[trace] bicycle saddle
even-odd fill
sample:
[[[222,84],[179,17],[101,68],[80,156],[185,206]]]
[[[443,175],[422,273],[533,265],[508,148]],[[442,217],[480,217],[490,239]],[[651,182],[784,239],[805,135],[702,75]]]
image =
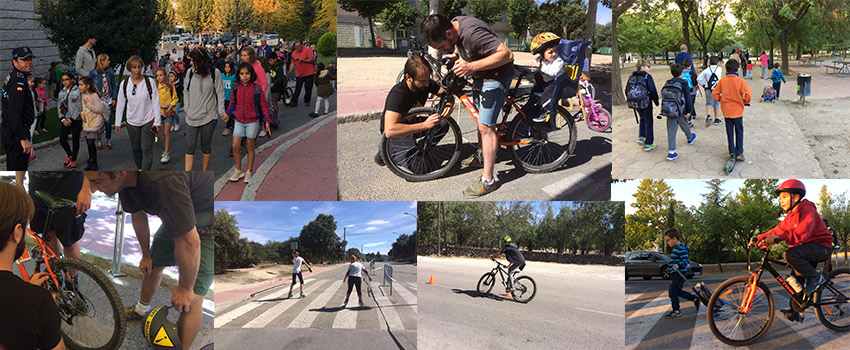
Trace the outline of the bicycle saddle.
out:
[[[53,210],[76,206],[76,202],[69,200],[60,198],[43,191],[38,190],[34,192],[36,196],[44,201],[47,205],[49,209]]]

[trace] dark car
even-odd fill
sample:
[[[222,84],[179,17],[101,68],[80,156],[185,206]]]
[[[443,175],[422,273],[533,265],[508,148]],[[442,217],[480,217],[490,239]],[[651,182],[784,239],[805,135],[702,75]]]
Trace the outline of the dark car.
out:
[[[651,279],[652,277],[659,276],[665,279],[669,279],[670,275],[667,268],[670,261],[670,257],[664,254],[647,251],[634,251],[626,253],[625,259],[626,281],[631,277],[642,277],[647,280]],[[692,261],[690,261],[689,271],[685,274],[688,279],[692,279],[695,274],[702,274],[702,268],[700,264]]]

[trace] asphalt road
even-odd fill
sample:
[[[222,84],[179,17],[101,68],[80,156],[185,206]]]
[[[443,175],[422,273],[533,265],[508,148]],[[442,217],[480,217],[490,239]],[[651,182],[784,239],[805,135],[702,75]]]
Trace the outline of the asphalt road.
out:
[[[466,200],[462,191],[481,177],[481,168],[460,169],[460,162],[442,178],[424,182],[408,182],[372,162],[380,143],[379,121],[355,122],[340,124],[337,130],[339,182],[339,200]],[[487,200],[607,200],[610,196],[611,150],[611,133],[600,133],[591,131],[582,120],[577,125],[577,142],[574,155],[559,170],[543,174],[529,174],[515,167],[507,150],[503,148],[498,151],[495,170],[500,186],[497,190],[480,198]],[[454,114],[466,143],[462,147],[460,160],[475,152],[476,146],[469,142],[477,142],[475,120],[464,110]]]
[[[626,349],[734,349],[715,338],[706,321],[705,306],[701,304],[699,312],[695,314],[693,304],[684,299],[680,299],[682,317],[677,319],[665,319],[663,315],[672,310],[667,290],[670,282],[656,278],[648,281],[637,279],[626,281],[626,324]],[[817,318],[814,309],[810,308],[805,312],[805,320],[802,324],[785,319],[779,309],[789,308],[790,296],[769,273],[765,273],[761,279],[769,288],[774,299],[775,311],[774,320],[767,334],[756,343],[746,348],[755,349],[846,349],[850,338],[850,332],[841,333],[835,332],[822,325]],[[693,283],[704,282],[713,292],[728,278],[745,275],[742,273],[698,276],[692,279]],[[789,270],[778,270],[785,277]],[[692,293],[686,283],[684,289]]]
[[[623,267],[576,265],[528,262],[523,273],[534,278],[538,286],[537,296],[526,305],[504,296],[504,288],[498,283],[489,295],[478,295],[476,285],[480,277],[496,265],[490,261],[483,259],[419,257],[418,282],[422,291],[420,295],[419,344],[421,349],[617,349],[623,348],[623,308],[619,298],[623,297]],[[427,285],[432,275],[436,285]]]
[[[347,268],[346,264],[315,274],[305,273],[305,298],[298,297],[297,285],[292,298],[288,298],[288,284],[259,294],[254,298],[231,304],[225,309],[217,310],[216,327],[216,344],[219,349],[316,349],[351,348],[380,349],[416,349],[418,311],[415,284],[416,268],[414,264],[393,263],[394,277],[408,285],[394,284],[392,296],[387,287],[379,287],[383,278],[383,263],[377,263],[372,283],[373,296],[368,295],[365,280],[362,289],[365,306],[359,308],[354,290],[346,307],[342,307],[347,285],[341,282]]]

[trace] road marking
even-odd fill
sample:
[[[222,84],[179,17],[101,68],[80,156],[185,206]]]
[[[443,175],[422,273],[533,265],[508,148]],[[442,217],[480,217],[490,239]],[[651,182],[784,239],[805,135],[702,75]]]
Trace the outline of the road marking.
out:
[[[298,315],[288,326],[287,328],[309,328],[313,322],[321,312],[313,312],[309,309],[326,307],[326,306],[333,294],[342,289],[345,284],[340,282],[336,279],[327,281],[331,282],[327,287],[327,289],[319,294],[313,301],[309,303],[305,310]],[[336,288],[333,287],[337,284]]]
[[[626,331],[625,344],[625,349],[635,349],[643,339],[650,331],[657,322],[663,317],[663,313],[670,308],[669,303],[669,298],[666,293],[662,293],[654,299],[645,305],[640,309],[631,314],[625,321],[625,327]],[[630,295],[630,299],[634,299],[638,295]]]
[[[389,326],[389,330],[403,330],[405,329],[401,320],[393,304],[389,300],[377,282],[370,282],[372,286],[374,298],[380,307],[380,312],[376,313],[380,323],[383,324],[385,321]]]
[[[414,311],[414,312],[418,314],[417,297],[416,295],[409,291],[407,286],[400,283],[397,283],[393,288],[393,292],[398,292],[407,305],[409,305]]]
[[[575,309],[583,311],[591,312],[608,315],[618,317],[624,317],[624,315],[620,314],[616,314],[607,312],[589,309],[582,308],[576,307]]]
[[[242,328],[264,328],[276,318],[283,314],[288,309],[297,303],[301,299],[295,298],[291,299],[287,299],[280,302],[260,315],[244,325]],[[316,287],[306,291],[312,293],[313,290],[317,290],[326,285],[329,280],[324,281],[318,281],[312,284]]]
[[[332,328],[337,329],[356,329],[358,311],[357,311],[352,307],[358,307],[357,301],[350,300],[348,306],[337,312]]]
[[[221,327],[252,310],[265,304],[262,303],[247,301],[247,303],[233,310],[218,316],[214,316],[214,327]],[[276,287],[281,289],[280,291],[261,297],[267,299],[274,299],[279,298],[288,293],[288,291],[285,287],[280,285]],[[312,278],[308,278],[304,280],[305,284],[309,287],[314,279]],[[281,284],[285,284],[287,282],[281,282]]]
[[[571,175],[563,179],[543,187],[542,189],[549,197],[550,200],[564,195],[568,192],[573,190],[583,188],[591,184],[594,181],[584,173],[579,172]]]

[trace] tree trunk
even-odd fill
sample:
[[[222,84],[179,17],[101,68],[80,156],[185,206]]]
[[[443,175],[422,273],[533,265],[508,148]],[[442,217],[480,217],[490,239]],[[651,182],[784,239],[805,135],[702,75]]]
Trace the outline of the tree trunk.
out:
[[[588,9],[586,17],[586,41],[593,41],[595,33],[596,22],[598,1],[594,0],[588,0]],[[592,55],[592,51],[591,49],[586,58],[591,62]]]
[[[802,56],[802,47],[801,43],[798,42],[797,45],[796,56],[796,60],[801,60]]]
[[[612,102],[614,105],[618,105],[626,103],[620,71],[621,71],[617,38],[617,20],[618,16],[614,15],[612,18],[612,84]]]
[[[789,45],[787,36],[783,33],[784,34],[780,34],[779,38],[781,54],[782,64],[781,66],[783,74],[790,74],[789,68],[788,55]]]
[[[367,19],[369,23],[369,26],[371,38],[371,43],[372,47],[377,47],[376,38],[375,34],[373,21],[372,17],[368,17]]]

